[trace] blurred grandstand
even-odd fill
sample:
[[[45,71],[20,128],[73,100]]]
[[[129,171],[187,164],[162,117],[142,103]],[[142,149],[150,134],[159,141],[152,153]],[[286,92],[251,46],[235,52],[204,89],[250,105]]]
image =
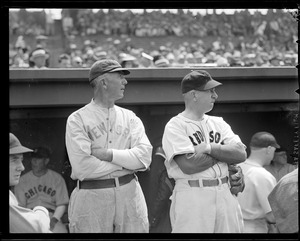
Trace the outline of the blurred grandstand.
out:
[[[107,57],[118,60],[123,66],[138,67],[173,67],[196,66],[216,66],[221,67],[238,66],[261,67],[276,66],[295,66],[298,62],[298,46],[295,42],[298,38],[298,27],[297,22],[291,14],[281,9],[269,9],[265,15],[258,11],[251,14],[249,10],[237,11],[233,14],[219,13],[214,12],[205,14],[182,10],[172,11],[144,11],[137,13],[130,10],[122,11],[112,9],[95,11],[91,9],[61,9],[61,19],[54,19],[50,12],[45,10],[30,12],[25,9],[9,12],[9,45],[10,55],[9,64],[11,68],[29,68],[30,53],[37,48],[46,48],[50,54],[49,67],[54,68],[59,67],[59,59],[62,54],[70,55],[71,67],[90,67],[96,60]],[[41,42],[47,45],[42,46]]]

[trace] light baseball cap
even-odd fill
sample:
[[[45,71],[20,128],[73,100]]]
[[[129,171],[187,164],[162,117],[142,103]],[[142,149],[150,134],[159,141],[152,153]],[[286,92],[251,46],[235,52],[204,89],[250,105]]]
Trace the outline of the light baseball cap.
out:
[[[18,139],[14,134],[10,133],[9,132],[10,146],[9,154],[18,154],[30,152],[32,152],[34,151],[30,149],[21,145],[20,141]]]

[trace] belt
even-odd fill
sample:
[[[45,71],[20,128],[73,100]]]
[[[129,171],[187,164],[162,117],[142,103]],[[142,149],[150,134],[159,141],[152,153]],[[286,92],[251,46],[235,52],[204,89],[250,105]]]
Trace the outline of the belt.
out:
[[[192,187],[206,187],[217,186],[228,182],[228,178],[226,175],[226,177],[215,179],[208,179],[192,180],[188,180],[189,185]]]
[[[120,186],[124,185],[128,183],[133,179],[135,178],[135,175],[133,174],[128,174],[120,177],[108,179],[96,180],[78,181],[79,183],[79,189],[99,189],[108,188],[112,188],[117,186],[116,182],[116,178],[118,181]]]

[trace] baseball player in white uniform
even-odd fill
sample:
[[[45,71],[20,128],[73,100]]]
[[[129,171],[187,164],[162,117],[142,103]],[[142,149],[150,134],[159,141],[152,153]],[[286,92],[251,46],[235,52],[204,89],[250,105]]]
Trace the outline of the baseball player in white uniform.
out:
[[[237,198],[240,204],[242,211],[244,222],[244,233],[268,233],[268,228],[275,224],[275,219],[273,215],[271,207],[268,200],[268,196],[274,188],[276,184],[276,178],[262,166],[269,165],[274,156],[275,149],[280,147],[272,134],[267,132],[257,132],[252,137],[249,145],[250,147],[250,154],[246,161],[238,165],[242,168],[245,178],[245,190]]]
[[[134,172],[145,171],[151,163],[152,147],[146,135],[142,121],[131,111],[115,105],[115,101],[123,97],[127,82],[123,75],[131,73],[126,69],[122,68],[120,64],[114,60],[104,59],[94,63],[90,71],[89,79],[94,91],[94,97],[90,103],[70,115],[67,121],[66,130],[66,146],[72,168],[71,178],[78,181],[78,185],[73,191],[70,198],[69,210],[70,232],[91,232],[95,233],[104,232],[116,233],[125,232],[149,232],[149,226],[146,202],[140,185]]]
[[[234,134],[230,126],[221,117],[217,117],[206,115],[213,107],[218,96],[214,88],[222,84],[217,81],[212,79],[208,72],[200,70],[196,70],[186,75],[181,82],[181,88],[185,104],[185,110],[181,113],[171,119],[166,125],[163,136],[163,148],[167,157],[165,163],[169,177],[174,178],[176,182],[174,190],[171,198],[172,202],[170,212],[170,216],[173,233],[179,232],[196,233],[239,233],[243,231],[243,221],[240,207],[235,197],[230,191],[228,164],[234,164],[242,162],[246,159],[246,155],[245,146],[240,139],[238,135]]]

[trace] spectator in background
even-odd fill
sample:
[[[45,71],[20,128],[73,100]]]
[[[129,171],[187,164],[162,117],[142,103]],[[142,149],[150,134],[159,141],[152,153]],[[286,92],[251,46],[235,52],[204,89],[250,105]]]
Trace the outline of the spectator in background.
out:
[[[279,233],[299,233],[299,213],[298,209],[299,205],[298,201],[299,197],[298,190],[298,168],[282,177],[268,197],[269,202],[276,221],[276,228]]]
[[[169,61],[162,55],[157,55],[153,57],[153,61],[154,67],[164,68],[165,67],[169,67]]]
[[[274,156],[275,149],[280,147],[277,143],[275,137],[271,134],[267,132],[257,132],[252,137],[250,143],[250,155],[245,162],[238,164],[242,169],[244,175],[245,187],[244,191],[237,196],[239,202],[241,207],[244,221],[244,233],[268,233],[268,224],[273,224],[275,221],[271,208],[268,201],[268,196],[276,185],[276,178],[262,167],[266,165],[269,165]]]
[[[74,56],[72,59],[72,67],[77,68],[82,68],[83,66],[83,59],[82,61],[81,57],[77,56]]]
[[[46,35],[51,36],[55,34],[55,28],[53,16],[52,10],[49,11],[44,14],[46,15],[45,18],[46,21],[44,22],[46,23],[45,26]]]
[[[73,22],[73,17],[72,19],[68,11],[65,11],[62,17],[62,25],[63,31],[65,36],[68,37],[72,32],[74,27]]]
[[[274,157],[270,164],[263,167],[268,171],[275,177],[277,182],[284,176],[289,173],[296,169],[296,166],[292,165],[287,162],[287,152],[286,148],[282,147],[275,149]]]
[[[44,50],[46,54],[45,67],[49,67],[50,65],[50,52],[47,48],[47,43],[48,37],[42,35],[38,35],[36,38],[36,47],[29,55],[29,66],[34,68],[35,64],[32,58],[31,59],[33,52],[34,54],[35,50],[43,49]]]
[[[50,150],[45,147],[37,147],[31,155],[31,164],[32,170],[21,176],[19,184],[15,186],[15,194],[20,206],[27,208],[34,209],[35,207],[40,205],[48,209],[50,217],[50,230],[56,233],[68,233],[66,226],[62,221],[67,222],[67,220],[62,220],[63,215],[66,214],[67,207],[69,200],[68,192],[63,177],[59,173],[47,168],[48,163],[50,162],[51,154]]]
[[[11,190],[9,190],[9,233],[47,233],[51,232],[49,229],[49,224],[50,222],[48,210],[45,207],[39,206],[34,207],[33,210],[19,206],[18,201],[16,197]],[[23,158],[25,154],[34,151],[21,145],[20,141],[18,139],[14,134],[10,133],[9,136],[10,147],[9,148],[9,185],[12,190],[19,182],[20,176],[24,169],[23,163]]]
[[[59,68],[68,68],[72,67],[71,62],[71,57],[69,55],[65,54],[61,54],[59,57],[58,61],[59,63]]]
[[[271,52],[275,47],[280,54],[289,51],[298,52],[295,42],[297,38],[297,23],[289,13],[284,13],[283,10],[270,10],[271,15],[267,15],[257,12],[253,15],[246,11],[237,12],[232,15],[220,14],[193,15],[190,11],[186,12],[180,10],[176,13],[157,11],[145,12],[142,14],[134,13],[130,11],[123,12],[111,9],[109,12],[100,11],[95,13],[90,10],[76,10],[64,9],[62,12],[62,23],[68,37],[72,35],[83,37],[83,42],[88,34],[103,34],[112,37],[120,36],[125,38],[131,35],[136,37],[141,36],[155,37],[156,36],[171,36],[175,38],[182,37],[187,44],[183,43],[184,51],[179,52],[184,55],[193,54],[197,50],[205,55],[211,51],[222,50],[226,52],[234,53],[234,48],[243,54],[238,56],[240,63],[234,61],[232,66],[267,66],[296,65],[291,63],[291,59],[286,62],[281,57],[281,61],[271,60],[270,63],[263,63],[263,59],[255,60],[255,64],[243,64],[242,56],[253,53],[266,52],[272,58],[275,54]],[[29,13],[25,9],[18,12],[10,12],[10,20],[9,24],[11,33],[16,33],[28,35],[33,34],[43,34],[43,30],[40,25],[36,14]],[[117,44],[120,40],[111,38],[111,42],[102,49],[108,53],[107,57],[114,58],[118,56],[121,44]],[[186,37],[200,37],[204,44],[195,49],[192,45],[187,42]],[[172,51],[158,47],[159,52],[166,57],[166,52],[173,52],[177,61],[178,55],[176,47],[172,46]],[[254,44],[263,49],[253,49],[251,46]],[[127,50],[126,52],[139,58]],[[144,63],[139,63],[140,66],[145,66]],[[165,43],[159,43],[164,47]],[[67,48],[68,43],[63,46]],[[117,52],[111,51],[115,48]],[[136,41],[132,37],[131,41]],[[48,60],[46,66],[49,67]],[[68,52],[66,49],[62,52]],[[82,38],[78,38],[79,42]]]
[[[45,50],[43,49],[37,49],[33,51],[31,56],[30,59],[30,60],[33,64],[33,68],[39,69],[43,69],[47,68],[46,65],[46,61],[48,58],[48,56]]]
[[[18,47],[15,54],[12,58],[12,63],[11,67],[27,68],[29,67],[28,60],[28,53],[27,48],[24,48]]]
[[[137,62],[137,58],[131,55],[123,53],[122,52],[119,56],[119,61],[122,67],[125,68],[137,68],[139,66]]]

